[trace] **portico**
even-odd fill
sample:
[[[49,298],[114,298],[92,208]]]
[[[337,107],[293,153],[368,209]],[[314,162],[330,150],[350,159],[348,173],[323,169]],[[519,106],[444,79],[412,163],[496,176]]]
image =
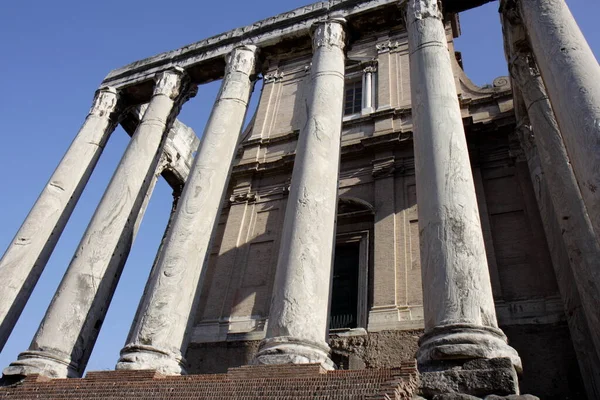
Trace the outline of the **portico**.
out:
[[[245,357],[245,364],[319,364],[326,369],[335,369],[330,342],[329,321],[339,197],[357,198],[371,209],[368,222],[357,212],[354,232],[361,232],[362,319],[375,318],[357,329],[341,333],[344,338],[384,331],[404,332],[424,329],[415,349],[421,373],[440,373],[482,360],[510,372],[511,382],[502,388],[519,394],[515,371],[523,372],[523,361],[499,325],[515,318],[520,293],[510,298],[506,276],[526,264],[499,226],[517,231],[528,241],[525,206],[519,203],[533,183],[504,184],[517,194],[506,200],[494,186],[516,162],[508,155],[481,144],[472,160],[469,132],[505,132],[515,114],[510,84],[476,89],[459,66],[452,47],[457,2],[432,0],[368,0],[318,3],[112,71],[98,90],[91,110],[77,136],[0,263],[0,271],[15,282],[0,290],[0,348],[7,339],[116,123],[133,126],[134,133],[31,344],[4,372],[4,376],[44,375],[53,378],[82,377],[156,180],[167,167],[177,170],[178,198],[116,370],[154,369],[165,375],[189,374],[193,343],[232,342],[243,338],[261,342]],[[600,162],[593,153],[594,117],[600,109],[600,69],[562,0],[536,0],[534,9],[517,2],[502,10],[519,15],[523,37],[532,49],[525,55],[508,34],[511,72],[523,96],[533,128],[550,132],[539,141],[549,185],[565,187],[550,193],[558,219],[567,211],[574,219],[559,223],[569,234],[555,237],[571,250],[584,239],[583,256],[568,263],[584,312],[581,316],[593,334],[599,318],[592,312],[600,307],[600,278],[590,262],[599,251],[593,184]],[[180,109],[204,82],[222,78],[221,88],[199,143],[176,119]],[[364,71],[358,113],[344,118],[348,67]],[[530,284],[542,294],[533,299],[542,311],[522,318],[564,318],[561,309],[550,316],[551,282],[546,286]],[[256,116],[245,131],[244,123],[255,82],[263,78],[263,88]],[[534,55],[542,77],[528,77],[522,63]],[[184,170],[170,154],[176,141],[189,164]],[[562,43],[577,54],[557,53],[553,43]],[[598,338],[588,333],[589,345],[598,354]],[[559,284],[565,308],[573,297]],[[387,29],[372,30],[367,22],[376,20]],[[26,253],[18,242],[27,239],[32,243]],[[51,206],[53,217],[40,221]],[[561,189],[573,195],[561,198]],[[466,121],[476,127],[467,132]]]

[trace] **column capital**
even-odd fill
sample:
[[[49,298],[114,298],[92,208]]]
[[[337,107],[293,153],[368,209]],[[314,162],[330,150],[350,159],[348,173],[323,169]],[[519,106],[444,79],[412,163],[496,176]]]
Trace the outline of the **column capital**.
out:
[[[226,57],[226,61],[227,65],[225,73],[226,75],[231,72],[239,72],[249,76],[254,75],[256,68],[256,57],[260,50],[256,45],[246,44],[234,48]]]
[[[317,22],[311,27],[311,32],[313,48],[314,49],[321,47],[337,47],[344,49],[347,37],[346,32],[346,19],[339,17],[331,18],[323,21]]]
[[[442,5],[440,0],[400,0],[400,7],[402,7],[406,26],[411,22],[408,17],[415,20],[422,20],[428,18],[435,18],[443,21]]]
[[[182,93],[182,82],[187,76],[186,72],[180,67],[175,67],[171,69],[160,73],[155,78],[156,82],[153,95],[164,95],[174,100]]]
[[[378,64],[376,60],[372,60],[374,61],[369,61],[368,63],[364,64],[363,71],[363,73],[373,73],[377,72],[377,66]]]
[[[105,116],[105,115],[113,113],[117,108],[119,97],[119,95],[116,89],[110,86],[105,86],[99,88],[95,93],[93,104],[89,112],[90,115]]]

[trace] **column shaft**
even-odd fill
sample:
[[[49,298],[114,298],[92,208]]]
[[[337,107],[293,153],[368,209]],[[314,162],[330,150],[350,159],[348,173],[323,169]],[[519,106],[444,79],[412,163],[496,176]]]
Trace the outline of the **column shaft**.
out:
[[[520,12],[530,40],[533,51],[550,99],[567,150],[596,236],[600,236],[600,67],[568,8],[564,0],[520,0]]]
[[[0,261],[0,273],[3,278],[3,283],[0,287],[0,351],[1,351],[27,302],[76,204],[107,142],[117,123],[117,110],[118,96],[114,88],[106,87],[98,90],[92,107],[82,127],[59,164],[8,248]]]
[[[255,70],[256,46],[243,46],[233,50],[229,57],[224,79],[219,94],[198,149],[195,162],[179,202],[174,220],[167,237],[155,271],[150,278],[128,341],[121,354],[117,369],[155,369],[168,374],[185,373],[185,362],[183,358],[189,341],[189,329],[193,326],[204,263],[210,254],[211,242],[220,214],[223,196],[227,188],[229,177],[252,88],[252,77]]]
[[[56,378],[79,377],[83,373],[106,313],[132,243],[137,219],[152,181],[162,150],[168,122],[174,111],[174,99],[180,99],[182,70],[162,73],[156,85],[152,99],[143,118],[131,140],[87,229],[60,285],[30,346],[29,350],[20,354],[18,360],[4,370],[4,375],[25,375],[37,373]]]
[[[310,82],[311,90],[306,101],[306,123],[300,133],[298,142],[290,192],[286,210],[266,338],[262,343],[254,362],[269,364],[298,363],[321,363],[331,369],[334,365],[328,357],[329,347],[327,343],[328,316],[334,244],[340,151],[341,126],[344,90],[345,57],[343,52],[345,39],[344,20],[332,19],[315,25],[313,36],[313,55]]]
[[[509,18],[504,18],[503,22],[510,70],[513,80],[515,96],[522,96],[522,100],[516,99],[515,113],[522,124],[529,120],[533,129],[534,137],[522,140],[535,140],[532,150],[537,152],[552,205],[555,214],[551,217],[556,220],[560,230],[559,240],[563,240],[569,261],[564,265],[553,265],[557,272],[558,282],[565,305],[565,309],[569,310],[570,303],[581,301],[585,322],[580,321],[581,310],[573,310],[568,315],[575,347],[583,374],[587,376],[586,388],[596,390],[600,381],[600,371],[597,366],[600,359],[600,337],[589,333],[600,331],[600,316],[597,311],[600,307],[600,272],[597,267],[600,256],[600,246],[595,235],[579,188],[571,167],[571,163],[562,139],[556,118],[534,60],[523,34],[520,26],[509,22]],[[592,341],[594,351],[590,352],[589,343],[584,348],[580,348],[579,343]],[[531,134],[527,126],[520,126],[526,133]],[[540,191],[536,190],[536,195],[541,196]],[[571,271],[562,271],[569,267]]]
[[[406,21],[409,37],[413,128],[420,239],[420,247],[424,304],[425,334],[421,339],[417,359],[422,366],[443,360],[508,357],[519,370],[522,365],[516,351],[507,345],[505,336],[497,326],[495,310],[474,184],[445,30],[437,0],[408,0]]]
[[[373,79],[373,75],[374,67],[370,66],[364,69],[363,90],[364,95],[363,108],[362,113],[367,114],[373,112],[373,95],[372,91]]]

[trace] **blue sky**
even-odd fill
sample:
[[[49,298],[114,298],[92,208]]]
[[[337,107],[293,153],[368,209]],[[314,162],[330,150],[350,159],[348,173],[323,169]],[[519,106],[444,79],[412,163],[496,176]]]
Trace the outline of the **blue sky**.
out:
[[[0,8],[0,49],[3,59],[0,65],[0,87],[4,94],[0,98],[0,157],[5,171],[0,192],[0,252],[8,245],[83,121],[90,107],[94,92],[108,71],[133,61],[182,46],[239,26],[308,4],[311,0],[197,1],[184,0],[171,2],[124,0],[108,0],[93,2],[74,0],[37,1],[23,0],[4,3]],[[113,135],[30,301],[0,357],[0,368],[7,366],[21,351],[26,350],[74,252],[93,212],[127,144],[127,135],[119,128]],[[146,280],[171,207],[171,190],[162,180],[157,186],[89,364],[88,370],[112,369],[123,345]],[[491,83],[495,77],[507,74],[497,13],[498,3],[494,2],[483,7],[461,14],[462,36],[455,47],[463,53],[463,61],[468,75],[477,84]],[[567,0],[596,56],[600,57],[600,29],[596,20],[600,13],[600,2],[596,0]],[[180,119],[201,134],[218,88],[218,82],[201,87],[198,95],[183,107]],[[254,104],[260,94],[254,92]]]

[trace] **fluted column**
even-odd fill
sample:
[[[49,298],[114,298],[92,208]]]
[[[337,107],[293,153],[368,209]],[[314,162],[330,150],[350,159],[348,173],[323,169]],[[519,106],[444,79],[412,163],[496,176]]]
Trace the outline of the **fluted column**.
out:
[[[547,90],[567,150],[596,236],[600,238],[600,67],[564,0],[518,0],[519,7],[541,75]]]
[[[329,369],[334,366],[328,355],[330,349],[327,343],[328,319],[336,213],[340,150],[340,142],[344,87],[345,55],[345,21],[341,19],[331,19],[320,23],[313,27],[313,55],[310,80],[310,92],[306,102],[306,122],[300,133],[296,153],[280,248],[266,338],[262,343],[254,362],[260,364],[309,363],[320,363]]]
[[[18,359],[3,371],[5,375],[26,375],[36,373],[55,378],[79,377],[84,370],[104,319],[133,240],[136,222],[156,169],[170,122],[178,108],[179,102],[186,98],[184,72],[178,69],[159,74],[153,96],[141,122],[132,138],[86,231],[60,285],[28,350],[20,354]]]
[[[2,281],[0,288],[0,352],[6,342],[33,290],[76,204],[94,169],[108,139],[116,127],[118,116],[118,95],[115,89],[107,86],[97,90],[92,107],[82,127],[48,182],[0,261],[0,274]]]
[[[197,293],[205,262],[210,254],[211,242],[220,214],[223,196],[228,184],[231,168],[253,85],[257,48],[249,45],[236,48],[228,57],[226,70],[221,88],[198,149],[195,161],[178,204],[174,220],[163,246],[163,251],[148,282],[147,287],[126,345],[122,350],[117,369],[156,369],[167,374],[178,374],[185,373],[184,355],[189,341],[189,331],[193,324],[199,297]]]
[[[419,342],[418,361],[422,368],[444,360],[508,357],[517,369],[521,369],[521,361],[515,350],[508,346],[503,332],[498,328],[490,279],[469,156],[442,15],[437,0],[409,0],[406,4],[406,21],[409,38],[413,127],[423,293],[424,305],[425,333]]]

